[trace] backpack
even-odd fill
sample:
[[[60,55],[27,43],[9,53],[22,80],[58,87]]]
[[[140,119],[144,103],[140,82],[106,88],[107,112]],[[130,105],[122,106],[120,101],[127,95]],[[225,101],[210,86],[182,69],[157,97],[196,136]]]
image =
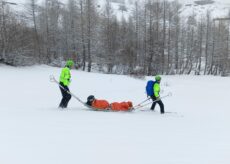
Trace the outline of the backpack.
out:
[[[150,80],[147,82],[146,89],[147,96],[153,96],[154,94],[154,93],[153,89],[154,91],[153,87],[155,83],[155,81]]]

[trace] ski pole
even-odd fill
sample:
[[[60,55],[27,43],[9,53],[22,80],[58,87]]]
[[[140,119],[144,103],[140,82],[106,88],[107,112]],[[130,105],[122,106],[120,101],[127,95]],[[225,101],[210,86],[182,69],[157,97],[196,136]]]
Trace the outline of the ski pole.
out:
[[[135,108],[139,106],[142,106],[140,105],[151,99],[151,97],[150,97],[148,98],[135,106],[133,107]]]
[[[59,87],[60,87],[64,90],[69,94],[79,101],[80,103],[85,104],[82,100],[69,91],[67,90],[61,85],[60,84],[55,78],[52,74],[50,77],[50,81],[55,83],[59,85]]]
[[[94,110],[99,110],[97,111],[101,110],[88,105],[75,95],[71,92],[67,90],[61,85],[60,84],[55,78],[53,75],[50,75],[50,82],[52,82],[58,84],[58,86],[62,88],[64,90],[69,94],[75,98],[76,99],[82,104],[86,107]]]
[[[153,100],[155,101],[142,105],[141,105],[135,108],[135,110],[138,109],[142,108],[150,104],[161,100],[161,99],[165,99],[164,98],[172,96],[172,93],[170,91],[167,95],[163,96],[158,100]]]

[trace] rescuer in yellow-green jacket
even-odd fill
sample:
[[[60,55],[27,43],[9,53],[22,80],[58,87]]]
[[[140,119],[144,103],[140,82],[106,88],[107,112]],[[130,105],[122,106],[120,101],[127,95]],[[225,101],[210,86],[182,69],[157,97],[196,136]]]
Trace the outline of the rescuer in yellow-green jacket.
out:
[[[71,76],[70,69],[73,67],[74,63],[72,60],[68,60],[66,63],[65,67],[62,69],[59,81],[60,85],[61,95],[62,93],[62,99],[60,103],[59,108],[67,108],[68,104],[69,100],[70,102],[71,97],[72,96],[68,93],[69,89],[68,87],[71,81]]]
[[[153,96],[152,94],[151,98],[153,101],[153,103],[151,107],[151,110],[154,110],[157,103],[159,104],[160,108],[161,114],[164,114],[165,113],[164,109],[164,105],[160,98],[160,93],[159,95],[160,91],[160,86],[161,78],[158,74],[155,78],[156,81],[155,82],[153,86]]]

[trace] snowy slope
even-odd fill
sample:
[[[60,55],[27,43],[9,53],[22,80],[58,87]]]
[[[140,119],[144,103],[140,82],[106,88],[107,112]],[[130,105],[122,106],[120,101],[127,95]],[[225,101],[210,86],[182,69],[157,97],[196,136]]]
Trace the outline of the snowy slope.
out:
[[[201,0],[178,0],[178,2],[182,4],[181,15],[186,17],[187,16],[191,15],[194,13],[199,17],[203,16],[204,18],[207,10],[211,11],[211,13],[214,18],[225,17],[226,17],[229,12],[230,8],[230,1],[228,0],[209,0],[214,2],[215,3],[204,5],[198,5],[194,2],[197,1],[203,1]],[[121,20],[123,16],[126,20],[131,14],[135,7],[135,1],[137,0],[111,0],[111,4],[115,15],[117,16],[118,20]],[[9,2],[14,2],[18,4],[17,6],[12,6],[14,9],[22,11],[25,10],[25,4],[29,2],[28,0],[12,0]],[[107,0],[95,0],[95,4],[97,5],[99,11],[102,12],[104,8],[106,1]],[[120,6],[125,6],[127,10],[123,12],[120,10]],[[60,2],[66,3],[69,1],[67,0],[63,0]],[[118,3],[113,1],[124,1],[124,3]],[[43,2],[43,0],[38,0],[39,4]],[[145,2],[140,0],[138,2],[139,4]],[[174,0],[170,0],[168,1],[172,1]]]
[[[135,7],[134,5],[135,1],[134,0],[118,0],[118,1],[117,3],[117,0],[111,0],[111,5],[113,10],[113,14],[119,19],[117,20],[122,20],[122,18],[126,19],[127,21],[128,19]],[[101,11],[105,7],[106,1],[107,0],[97,0],[97,2],[101,7]],[[126,11],[122,11],[121,8],[122,7],[123,7],[127,10]],[[120,1],[120,4],[119,2]]]
[[[90,164],[94,163],[105,164],[173,164],[230,164],[230,159],[229,155],[230,149],[230,133],[229,129],[230,121],[229,100],[230,94],[229,90],[230,78],[207,76],[163,76],[162,83],[163,95],[172,90],[174,96],[163,100],[166,110],[176,112],[179,114],[172,114],[160,115],[158,106],[155,112],[142,112],[138,111],[130,113],[95,112],[89,111],[77,101],[72,99],[67,110],[61,111],[57,107],[61,97],[58,87],[54,84],[49,82],[49,75],[54,74],[57,78],[60,72],[60,68],[53,68],[46,66],[39,66],[20,68],[16,68],[0,65],[0,72],[1,76],[0,87],[0,164]],[[84,101],[88,95],[92,94],[99,98],[103,98],[112,101],[132,100],[136,104],[147,97],[144,92],[146,82],[150,77],[145,80],[138,80],[124,76],[89,73],[73,70],[72,73],[72,83],[70,89]]]
[[[226,17],[230,10],[230,1],[228,0],[209,0],[214,2],[209,4],[208,3],[205,5],[199,5],[195,2],[200,1],[204,1],[202,0],[178,0],[179,3],[182,4],[181,13],[182,16],[186,17],[191,15],[194,13],[199,17],[203,16],[204,18],[206,15],[207,10],[209,10],[214,18],[225,17]],[[129,15],[131,15],[133,10],[135,9],[135,4],[136,0],[124,0],[124,3],[114,3],[113,0],[111,0],[112,2],[112,7],[114,11],[114,14],[117,15],[117,16],[120,21],[123,15],[124,17],[124,18],[128,19]],[[126,6],[127,10],[126,12],[122,12],[119,8],[120,6],[124,6],[122,5]],[[104,6],[105,2],[105,0],[98,0],[98,4],[100,4],[100,6]],[[140,7],[142,2],[143,3],[145,2],[143,1],[138,1]],[[175,1],[173,0],[167,0],[170,1]]]
[[[196,1],[200,1],[198,0],[179,0],[179,2],[183,5],[181,10],[181,14],[184,16],[192,15],[194,11],[194,13],[198,16],[201,17],[201,16],[205,17],[206,15],[207,10],[211,12],[212,16],[215,18],[226,17],[228,14],[230,10],[230,1],[228,0],[209,0],[214,2],[213,3],[202,5],[197,4]]]

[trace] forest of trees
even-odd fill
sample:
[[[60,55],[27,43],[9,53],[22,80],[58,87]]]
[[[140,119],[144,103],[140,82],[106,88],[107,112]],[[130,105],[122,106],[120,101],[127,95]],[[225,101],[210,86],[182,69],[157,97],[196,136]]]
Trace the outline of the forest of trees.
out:
[[[207,11],[206,15],[197,15],[194,13],[186,18],[180,15],[182,6],[177,1],[169,2],[165,0],[150,0],[136,1],[132,13],[128,19],[123,18],[118,20],[111,6],[110,0],[105,0],[107,5],[101,6],[95,3],[95,0],[68,0],[67,4],[63,4],[60,0],[46,0],[38,4],[37,0],[27,0],[26,4],[16,4],[0,0],[0,62],[11,65],[16,66],[39,64],[44,64],[56,66],[61,66],[61,63],[67,59],[72,59],[77,63],[76,67],[85,71],[91,72],[95,69],[106,73],[147,75],[164,74],[170,75],[175,74],[216,75],[227,76],[230,71],[230,19],[229,21],[230,13],[226,15],[226,19],[214,19],[211,12]],[[25,9],[21,12],[12,9],[13,4]]]

